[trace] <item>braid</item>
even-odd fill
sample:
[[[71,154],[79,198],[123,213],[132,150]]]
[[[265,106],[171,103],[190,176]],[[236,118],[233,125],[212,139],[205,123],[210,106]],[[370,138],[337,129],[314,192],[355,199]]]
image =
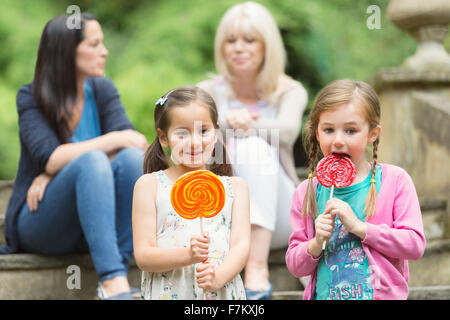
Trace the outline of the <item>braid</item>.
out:
[[[314,186],[313,181],[313,176],[317,160],[318,152],[319,151],[318,142],[315,135],[315,131],[309,125],[309,137],[308,141],[309,147],[308,153],[309,157],[309,168],[308,185],[304,200],[304,204],[302,207],[302,214],[307,216],[311,215],[315,216],[318,210],[316,199],[316,195]]]
[[[377,161],[377,151],[379,142],[379,138],[373,142],[373,162],[371,176],[371,183],[368,194],[366,198],[366,201],[364,211],[366,214],[366,220],[372,217],[374,213],[375,209],[376,201],[376,191],[377,193],[375,182],[375,177]]]
[[[376,138],[378,139],[374,141],[373,146],[373,158],[374,166],[376,165],[377,161],[377,154],[379,142],[379,138]],[[374,169],[373,172],[373,176],[374,178],[375,171]]]
[[[309,142],[309,171],[310,173],[314,173],[315,169],[319,150],[317,140],[314,133],[314,135],[310,135]]]

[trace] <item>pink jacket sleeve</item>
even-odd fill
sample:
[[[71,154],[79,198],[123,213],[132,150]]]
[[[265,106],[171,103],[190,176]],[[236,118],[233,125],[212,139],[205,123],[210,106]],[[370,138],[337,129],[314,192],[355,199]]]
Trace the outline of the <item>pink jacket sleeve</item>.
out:
[[[367,221],[367,231],[366,236],[363,240],[363,244],[367,245],[383,254],[392,258],[411,260],[417,260],[423,255],[426,242],[424,234],[420,207],[416,191],[412,180],[408,173],[399,167],[395,168],[391,167],[390,170],[398,170],[397,174],[393,176],[395,180],[385,184],[381,190],[383,194],[379,194],[377,198],[377,209],[373,217]],[[391,198],[386,202],[384,198]]]
[[[301,216],[301,212],[303,200],[306,192],[308,180],[304,180],[298,187],[293,196],[290,214],[290,221],[292,229],[292,233],[289,240],[289,246],[286,253],[286,264],[289,271],[296,277],[301,277],[311,275],[315,270],[321,257],[314,258],[308,251],[308,241],[314,237],[314,222],[312,217]],[[317,184],[316,178],[314,178],[315,187]]]

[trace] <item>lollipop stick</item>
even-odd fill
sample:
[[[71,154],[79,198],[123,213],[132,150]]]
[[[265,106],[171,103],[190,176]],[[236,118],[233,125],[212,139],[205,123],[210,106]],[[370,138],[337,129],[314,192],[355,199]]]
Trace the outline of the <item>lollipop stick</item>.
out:
[[[204,217],[200,216],[200,228],[201,234],[202,236],[204,232],[203,229],[203,218]],[[205,290],[201,290],[203,291],[203,300],[206,300],[206,294]]]
[[[224,206],[226,197],[224,186],[220,178],[210,171],[206,170],[197,170],[186,173],[178,178],[172,187],[170,200],[174,210],[183,218],[188,219],[195,219],[200,216],[200,230],[202,236],[204,234],[203,223],[203,218],[211,218],[220,213]],[[203,290],[203,299],[206,298],[205,290]],[[209,263],[208,257],[203,263]],[[192,203],[196,203],[194,207],[191,206]],[[206,197],[197,195],[207,195]]]
[[[200,227],[201,235],[203,235],[203,218],[204,217],[200,216]]]
[[[334,188],[334,184],[333,186],[332,184],[330,194],[330,198],[328,199],[332,199],[333,198]],[[322,250],[326,250],[325,249],[327,242],[328,241],[324,241],[322,246]]]

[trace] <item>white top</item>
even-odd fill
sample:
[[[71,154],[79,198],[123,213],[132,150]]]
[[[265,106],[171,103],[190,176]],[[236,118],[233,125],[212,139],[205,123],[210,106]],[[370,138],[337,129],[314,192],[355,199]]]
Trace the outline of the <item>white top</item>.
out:
[[[260,118],[254,122],[254,127],[258,134],[259,129],[274,129],[279,130],[279,155],[280,161],[289,178],[296,184],[300,183],[295,169],[293,149],[294,144],[300,132],[302,121],[302,117],[307,104],[308,93],[299,82],[287,76],[280,77],[280,93],[276,102],[269,103],[262,100],[258,101],[257,111],[260,115]],[[219,114],[219,123],[222,130],[230,129],[224,115],[228,110],[239,106],[235,105],[236,99],[229,93],[232,91],[230,85],[223,76],[217,76],[212,79],[206,80],[197,84],[197,86],[205,90],[212,96],[216,103]],[[265,139],[270,135],[260,136]]]
[[[187,220],[181,217],[174,210],[170,200],[170,194],[173,183],[162,170],[153,173],[157,178],[156,208],[157,212],[157,246],[161,248],[172,248],[189,247],[191,235],[200,234],[200,219]],[[143,271],[141,285],[141,298],[147,300],[199,300],[203,299],[203,290],[197,286],[195,279],[195,265],[191,265],[165,272],[149,272]],[[224,209],[213,218],[203,218],[203,231],[208,232],[210,237],[209,252],[209,262],[216,266],[221,264],[229,250],[232,206],[234,197],[230,177],[218,176],[224,186],[226,195]],[[224,286],[221,290],[214,292],[206,292],[206,300],[216,300],[246,299],[242,280],[239,273],[235,278]]]

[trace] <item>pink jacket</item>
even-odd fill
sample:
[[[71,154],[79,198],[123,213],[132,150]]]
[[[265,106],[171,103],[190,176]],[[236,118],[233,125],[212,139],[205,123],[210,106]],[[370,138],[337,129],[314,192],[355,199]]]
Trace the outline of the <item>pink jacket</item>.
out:
[[[367,221],[367,232],[362,244],[369,263],[374,293],[374,299],[379,300],[407,299],[409,271],[407,260],[417,260],[423,255],[426,243],[423,229],[422,218],[418,199],[414,185],[410,176],[405,170],[396,166],[387,164],[381,164],[382,172],[381,187],[377,196],[375,214]],[[317,267],[321,256],[316,259],[308,253],[308,241],[315,236],[314,225],[314,218],[301,215],[302,204],[307,188],[307,179],[298,186],[293,197],[290,215],[290,220],[293,231],[289,240],[289,245],[286,255],[286,263],[289,270],[296,278],[311,275],[311,279],[304,292],[304,300],[313,299],[316,285]],[[314,187],[317,187],[318,180],[313,178]]]

